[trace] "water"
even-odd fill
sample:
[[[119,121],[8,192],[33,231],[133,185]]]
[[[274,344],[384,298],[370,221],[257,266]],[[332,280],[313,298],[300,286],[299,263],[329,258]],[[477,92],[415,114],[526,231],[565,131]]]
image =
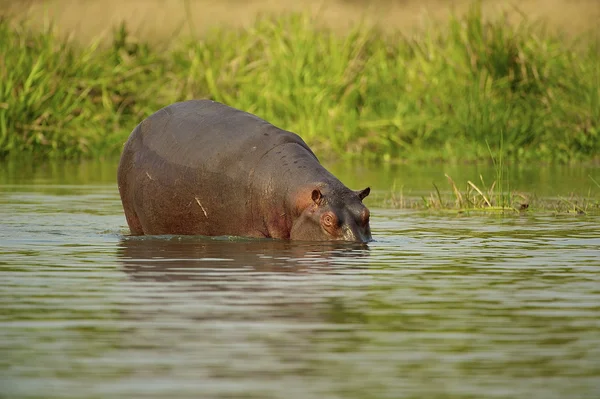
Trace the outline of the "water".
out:
[[[288,243],[269,240],[128,237],[114,180],[115,162],[75,164],[5,164],[0,176],[0,397],[13,398],[487,398],[600,398],[600,217],[580,215],[458,216],[386,209],[381,198],[396,179],[415,191],[430,189],[431,178],[444,182],[444,167],[399,169],[331,167],[354,189],[374,180],[371,200],[373,241],[368,246]],[[517,171],[510,181],[516,186],[543,187],[544,176],[554,176],[552,195],[590,190],[588,176],[599,177],[599,169],[568,169]],[[450,173],[458,181],[494,171],[465,166]]]

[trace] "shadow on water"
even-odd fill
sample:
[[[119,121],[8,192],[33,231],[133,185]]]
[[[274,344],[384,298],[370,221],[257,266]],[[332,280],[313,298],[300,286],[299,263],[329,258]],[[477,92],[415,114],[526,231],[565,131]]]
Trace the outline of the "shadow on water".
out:
[[[262,273],[309,273],[316,270],[329,270],[334,271],[341,267],[351,266],[355,271],[365,267],[365,260],[369,255],[369,248],[367,244],[336,242],[295,242],[266,239],[250,239],[219,237],[215,238],[205,237],[164,236],[153,237],[123,236],[119,241],[118,256],[122,263],[124,271],[134,280],[169,281],[195,280],[220,281],[224,279],[250,277],[249,274]]]

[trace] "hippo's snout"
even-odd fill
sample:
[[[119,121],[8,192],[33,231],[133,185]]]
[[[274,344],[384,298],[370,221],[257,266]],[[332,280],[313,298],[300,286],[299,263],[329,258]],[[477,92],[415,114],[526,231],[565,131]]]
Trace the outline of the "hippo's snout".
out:
[[[343,237],[342,235],[344,241],[348,241],[362,243],[366,243],[372,241],[372,237],[369,226],[365,228],[361,228],[358,226],[353,227],[346,225],[343,229]]]

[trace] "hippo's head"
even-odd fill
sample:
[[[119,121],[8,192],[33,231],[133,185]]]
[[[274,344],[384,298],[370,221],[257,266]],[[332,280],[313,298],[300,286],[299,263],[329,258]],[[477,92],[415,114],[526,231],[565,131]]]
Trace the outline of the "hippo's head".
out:
[[[355,192],[345,187],[334,189],[325,185],[319,185],[303,190],[296,196],[296,200],[299,216],[294,220],[290,234],[291,240],[304,240],[317,241],[340,240],[365,243],[372,240],[369,222],[370,212],[361,201],[370,194],[370,187]]]

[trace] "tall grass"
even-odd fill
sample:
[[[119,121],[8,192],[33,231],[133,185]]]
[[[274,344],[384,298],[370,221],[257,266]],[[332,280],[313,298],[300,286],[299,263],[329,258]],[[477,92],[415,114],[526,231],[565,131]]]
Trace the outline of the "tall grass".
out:
[[[117,35],[112,49],[99,49],[98,44],[82,49],[57,39],[50,31],[38,33],[12,28],[7,21],[0,21],[0,53],[4,54],[0,62],[0,156],[27,154],[67,157],[90,156],[117,152],[127,132],[136,122],[160,104],[152,101],[152,86],[146,83],[162,79],[159,57],[144,46],[130,46],[124,39],[124,35]]]
[[[476,5],[469,14],[453,18],[446,27],[430,26],[422,36],[407,37],[398,33],[384,33],[372,27],[357,26],[345,35],[318,27],[308,14],[293,14],[277,18],[265,16],[248,29],[213,31],[200,39],[175,43],[169,52],[161,52],[144,43],[132,42],[121,25],[110,48],[94,45],[82,48],[58,38],[50,31],[38,33],[14,26],[7,20],[0,22],[0,157],[30,153],[42,156],[76,157],[117,154],[130,131],[140,120],[170,102],[193,98],[210,98],[252,112],[287,130],[298,132],[321,156],[355,157],[394,161],[406,159],[467,160],[489,159],[489,150],[497,151],[501,136],[503,158],[567,161],[596,159],[600,153],[600,100],[598,43],[591,40],[573,44],[526,21],[514,26],[501,19],[485,20]]]

